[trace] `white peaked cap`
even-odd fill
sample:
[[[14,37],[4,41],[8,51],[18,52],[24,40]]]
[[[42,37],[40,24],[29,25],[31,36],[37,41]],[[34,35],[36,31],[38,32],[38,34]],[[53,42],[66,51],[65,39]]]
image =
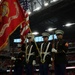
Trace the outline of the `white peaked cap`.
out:
[[[34,38],[34,35],[32,33],[28,33],[27,38]]]
[[[43,37],[48,36],[46,37],[50,36],[50,34],[46,32],[42,33],[42,35]]]
[[[17,47],[21,47],[21,44],[17,44]]]
[[[55,33],[56,35],[60,34],[63,35],[64,33],[64,31],[60,30],[56,30]]]

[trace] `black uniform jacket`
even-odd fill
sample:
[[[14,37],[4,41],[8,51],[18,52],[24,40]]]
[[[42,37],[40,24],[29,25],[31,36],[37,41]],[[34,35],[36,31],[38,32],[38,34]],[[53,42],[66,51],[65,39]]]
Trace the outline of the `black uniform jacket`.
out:
[[[15,65],[16,67],[23,66],[24,61],[25,57],[23,56],[25,56],[25,52],[21,51],[20,53],[19,51],[17,58],[16,56]]]
[[[25,57],[28,57],[27,53],[28,55],[30,51],[30,47],[31,49],[31,53],[34,53],[34,55],[30,55],[28,63],[26,60],[27,65],[28,64],[32,64],[33,60],[36,60],[36,58],[38,55],[38,51],[34,42],[30,42],[32,43],[28,43],[27,46],[28,46],[27,51],[25,49],[25,52],[27,56]],[[32,45],[32,49],[31,47]]]
[[[64,40],[56,40],[55,43],[55,48],[57,51],[57,53],[55,53],[55,63],[59,64],[60,63],[67,63],[66,53],[68,48],[68,43]]]
[[[47,51],[50,54],[46,55],[46,57],[45,57],[45,62],[43,62],[49,64],[51,63],[51,49],[52,49],[52,45],[51,42],[43,42],[43,43],[41,43],[41,45],[43,44],[43,46],[42,46],[42,52],[46,52],[47,47],[48,47],[48,50]],[[41,62],[41,59],[43,59],[44,56],[44,54],[41,54],[40,61],[39,63],[43,63]],[[40,52],[41,52],[41,46],[40,46]],[[49,44],[49,47],[48,47],[48,44]],[[49,43],[50,43],[50,44]]]

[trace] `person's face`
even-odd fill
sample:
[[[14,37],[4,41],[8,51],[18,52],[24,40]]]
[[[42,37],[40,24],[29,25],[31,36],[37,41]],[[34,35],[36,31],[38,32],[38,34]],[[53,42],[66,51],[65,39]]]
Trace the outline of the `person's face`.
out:
[[[32,42],[32,38],[28,38],[28,42]]]
[[[48,37],[43,37],[43,39],[45,42],[48,41]]]
[[[19,47],[18,50],[19,53],[21,51],[21,47]]]
[[[62,39],[63,37],[64,36],[60,34],[58,35],[57,36],[58,39]]]

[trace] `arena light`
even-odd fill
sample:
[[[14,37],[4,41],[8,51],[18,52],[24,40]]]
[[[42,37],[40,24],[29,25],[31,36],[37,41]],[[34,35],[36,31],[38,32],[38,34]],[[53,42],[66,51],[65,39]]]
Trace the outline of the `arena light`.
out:
[[[28,14],[30,15],[31,13],[29,10]]]
[[[27,11],[30,16],[31,12],[31,11],[28,9]]]
[[[58,28],[49,28],[45,31],[49,31],[50,32],[57,29]]]
[[[48,6],[50,4],[46,3],[45,2],[44,6]]]
[[[62,25],[68,27],[69,27],[75,24],[75,23],[66,23],[68,24]]]
[[[34,35],[38,35],[40,33],[36,32],[31,33]]]
[[[59,0],[51,0],[51,3],[58,1]]]
[[[37,8],[32,11],[37,11],[41,9],[41,7],[37,7]]]

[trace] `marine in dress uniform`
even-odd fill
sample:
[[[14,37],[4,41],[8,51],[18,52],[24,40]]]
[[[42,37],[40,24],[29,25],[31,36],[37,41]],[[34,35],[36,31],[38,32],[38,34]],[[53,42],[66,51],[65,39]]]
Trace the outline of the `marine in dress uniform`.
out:
[[[17,57],[12,57],[11,59],[15,61],[14,65],[15,63],[14,71],[14,75],[22,75],[23,69],[23,62],[25,58],[25,54],[21,49],[21,44],[18,44],[18,53]]]
[[[57,36],[57,40],[55,40],[54,47],[53,49],[52,47],[52,52],[56,53],[55,54],[54,61],[54,65],[55,67],[54,66],[55,70],[55,75],[65,75],[66,67],[67,60],[66,55],[66,53],[68,48],[68,44],[64,39],[63,41],[63,36],[64,32],[61,30],[56,30],[55,32]]]
[[[27,37],[28,39],[28,43],[26,47],[25,54],[26,52],[26,75],[33,75],[34,74],[33,71],[33,67],[36,63],[35,59],[36,61],[36,58],[37,54],[38,56],[38,51],[37,51],[35,43],[34,44],[33,39],[34,37],[32,33],[28,33]]]
[[[48,75],[49,68],[49,64],[51,64],[51,52],[52,46],[50,42],[48,42],[48,38],[50,34],[46,32],[42,33],[42,35],[44,40],[42,44],[41,42],[40,53],[40,64],[39,68],[40,72],[40,75]]]

